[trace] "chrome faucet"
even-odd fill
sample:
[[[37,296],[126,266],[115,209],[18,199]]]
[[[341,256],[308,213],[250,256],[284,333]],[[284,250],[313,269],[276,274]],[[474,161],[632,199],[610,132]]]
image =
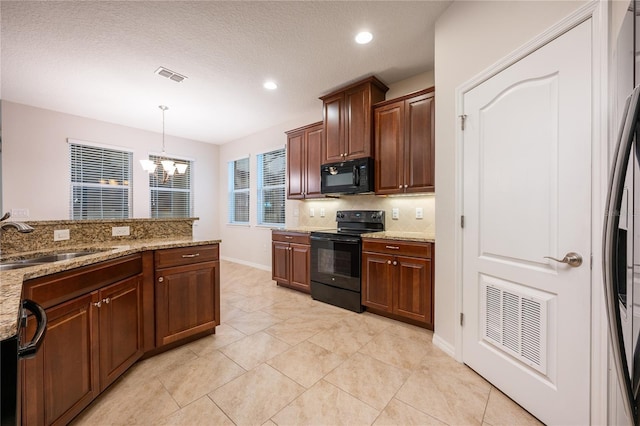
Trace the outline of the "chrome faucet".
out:
[[[0,230],[5,231],[11,228],[15,228],[18,232],[23,233],[29,233],[34,231],[34,228],[24,223],[11,221],[9,222],[5,222],[10,216],[10,212],[6,212],[0,219]]]

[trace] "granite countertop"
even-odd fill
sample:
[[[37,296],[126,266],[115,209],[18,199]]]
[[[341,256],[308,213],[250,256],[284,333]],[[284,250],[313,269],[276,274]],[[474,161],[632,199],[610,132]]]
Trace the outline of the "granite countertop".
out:
[[[287,232],[308,233],[318,231],[335,230],[335,228],[319,227],[299,226],[301,227],[290,227],[276,228],[272,228],[272,230],[277,231]]]
[[[0,340],[12,337],[17,333],[18,316],[23,282],[26,280],[56,273],[144,251],[169,248],[195,246],[219,243],[222,240],[206,240],[186,238],[169,239],[139,240],[126,241],[129,244],[116,244],[112,241],[99,244],[76,246],[59,250],[64,252],[85,250],[96,251],[96,253],[67,260],[54,262],[12,270],[0,271]],[[7,259],[17,259],[55,253],[56,251],[39,252],[19,253],[5,258]]]
[[[426,242],[435,243],[435,235],[431,233],[425,232],[414,232],[392,231],[383,231],[379,232],[364,234],[360,236],[364,238],[381,239],[387,239],[407,241],[418,242]]]

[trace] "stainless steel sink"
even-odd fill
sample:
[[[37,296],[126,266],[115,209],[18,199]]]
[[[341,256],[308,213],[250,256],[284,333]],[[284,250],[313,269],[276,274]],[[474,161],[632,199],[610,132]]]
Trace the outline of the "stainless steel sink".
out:
[[[49,255],[45,255],[27,259],[9,260],[0,261],[0,271],[5,270],[9,270],[28,267],[36,265],[51,263],[53,262],[67,260],[98,253],[103,250],[87,250],[83,251],[78,251],[58,253]]]

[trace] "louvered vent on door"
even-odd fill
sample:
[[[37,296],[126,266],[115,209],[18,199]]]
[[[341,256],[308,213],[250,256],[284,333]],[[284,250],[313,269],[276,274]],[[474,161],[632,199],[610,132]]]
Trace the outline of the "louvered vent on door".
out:
[[[481,317],[484,323],[483,330],[484,341],[488,342],[539,372],[546,375],[546,353],[547,349],[546,340],[548,299],[537,297],[514,290],[511,285],[504,286],[493,283],[482,282],[482,290]]]

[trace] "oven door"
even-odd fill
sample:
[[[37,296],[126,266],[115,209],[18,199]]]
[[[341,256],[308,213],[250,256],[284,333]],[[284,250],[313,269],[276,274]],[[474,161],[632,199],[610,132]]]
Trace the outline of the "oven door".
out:
[[[311,281],[320,283],[339,288],[360,292],[361,286],[360,275],[361,277],[361,240],[357,237],[333,236],[329,235],[325,236],[311,235]]]

